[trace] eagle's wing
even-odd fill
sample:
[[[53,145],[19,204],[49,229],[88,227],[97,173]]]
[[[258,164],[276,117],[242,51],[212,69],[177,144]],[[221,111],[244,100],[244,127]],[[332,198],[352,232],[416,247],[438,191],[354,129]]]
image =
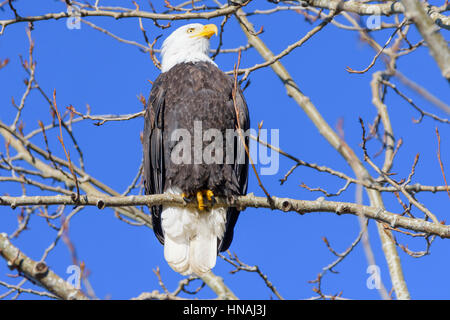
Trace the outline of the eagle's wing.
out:
[[[164,178],[165,174],[164,161],[163,136],[165,93],[160,76],[154,82],[146,108],[143,138],[144,166],[144,183],[146,194],[162,194],[164,190]],[[153,230],[159,241],[164,245],[164,236],[161,225],[161,220],[162,206],[151,206]]]
[[[240,190],[239,189],[241,195],[245,195],[247,191],[248,179],[248,172],[249,160],[247,152],[240,139],[235,139],[234,152],[235,157],[233,162],[234,170]],[[236,118],[236,126],[241,128],[243,132],[243,136],[248,150],[249,150],[249,136],[247,131],[250,127],[250,121],[249,114],[246,102],[241,89],[238,87],[238,91],[235,98],[236,108],[240,116]],[[235,208],[227,208],[227,217],[224,235],[218,247],[218,251],[222,252],[228,249],[233,239],[234,229],[236,223],[240,212]],[[244,163],[240,163],[239,159],[245,159]],[[239,126],[237,124],[239,118]]]

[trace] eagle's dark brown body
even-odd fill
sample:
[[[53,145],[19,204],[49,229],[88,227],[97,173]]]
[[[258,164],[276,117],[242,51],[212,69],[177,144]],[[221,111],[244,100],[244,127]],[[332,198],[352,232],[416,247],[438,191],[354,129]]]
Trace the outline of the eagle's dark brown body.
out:
[[[249,127],[249,119],[247,107],[241,91],[237,87],[235,102],[233,98],[234,80],[209,62],[179,63],[161,75],[154,82],[146,110],[143,140],[144,144],[144,182],[147,194],[157,194],[165,192],[169,188],[176,188],[187,194],[193,194],[198,191],[208,189],[213,191],[216,196],[231,196],[245,194],[247,189],[248,163],[247,155],[243,156],[244,161],[238,161],[239,153],[245,152],[241,141],[237,139],[227,140],[227,130],[234,130],[240,127],[245,132]],[[221,163],[208,164],[203,161],[195,163],[195,153],[203,151],[212,142],[207,140],[200,143],[201,149],[194,141],[196,133],[198,138],[199,131],[194,131],[194,125],[198,130],[200,123],[202,135],[209,129],[217,129],[222,133],[223,141],[223,158]],[[191,162],[178,164],[174,163],[171,157],[173,149],[179,141],[171,141],[172,133],[178,129],[185,129],[191,136]],[[230,207],[227,211],[227,219],[224,237],[218,246],[219,251],[225,251],[229,246],[233,236],[233,229],[240,211]],[[161,226],[161,206],[154,206],[152,210],[152,215],[154,231],[160,242],[164,244],[164,236]],[[235,160],[227,164],[227,143],[229,148],[231,143]],[[248,137],[244,140],[248,147]],[[236,110],[240,113],[238,118]]]

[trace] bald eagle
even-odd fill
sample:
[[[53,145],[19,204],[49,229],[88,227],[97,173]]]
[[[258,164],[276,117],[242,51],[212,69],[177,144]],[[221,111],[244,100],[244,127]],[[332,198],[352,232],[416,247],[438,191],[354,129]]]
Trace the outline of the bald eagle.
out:
[[[248,110],[241,88],[235,88],[233,78],[221,71],[209,56],[209,41],[213,34],[217,34],[217,28],[214,24],[204,25],[195,23],[186,25],[177,29],[163,42],[161,54],[161,73],[154,82],[146,108],[143,138],[144,166],[144,186],[147,194],[159,194],[163,193],[180,194],[188,201],[196,201],[196,205],[183,207],[157,206],[151,207],[153,229],[157,238],[164,246],[164,257],[173,270],[182,274],[204,274],[215,266],[218,252],[226,251],[232,242],[233,230],[239,215],[239,210],[235,208],[214,208],[215,197],[230,197],[246,194],[248,175],[248,159],[244,144],[248,147],[248,136],[236,133],[239,129],[245,133],[250,127]]]

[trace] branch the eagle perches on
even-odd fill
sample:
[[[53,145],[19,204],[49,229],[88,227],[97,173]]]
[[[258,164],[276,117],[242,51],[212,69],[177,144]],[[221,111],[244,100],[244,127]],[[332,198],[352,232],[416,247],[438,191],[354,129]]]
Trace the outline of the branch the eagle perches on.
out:
[[[417,232],[422,232],[432,235],[436,235],[442,238],[450,238],[450,226],[443,224],[438,224],[419,219],[405,217],[399,214],[386,211],[384,208],[380,208],[345,202],[326,201],[322,197],[314,201],[300,200],[272,196],[270,201],[265,197],[258,197],[251,194],[244,196],[240,196],[228,199],[217,197],[215,207],[238,207],[242,209],[249,207],[274,209],[286,212],[295,212],[302,215],[307,213],[322,212],[330,212],[338,215],[349,214],[360,216],[387,224],[392,228],[403,228]],[[187,202],[181,195],[172,194],[119,196],[113,197],[101,197],[82,195],[78,199],[74,193],[72,196],[65,196],[61,195],[51,196],[24,196],[18,197],[0,196],[0,205],[5,206],[9,206],[14,209],[19,206],[34,205],[64,205],[87,206],[96,206],[98,209],[133,206],[143,206],[166,205],[184,207],[184,206],[197,207],[196,201]],[[143,218],[140,217],[134,217],[139,221]],[[140,221],[148,223],[150,221]]]

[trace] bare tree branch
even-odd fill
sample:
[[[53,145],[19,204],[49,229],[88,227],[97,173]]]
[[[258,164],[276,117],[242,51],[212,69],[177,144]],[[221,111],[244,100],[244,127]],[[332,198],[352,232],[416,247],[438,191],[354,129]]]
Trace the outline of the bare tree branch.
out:
[[[440,236],[442,238],[450,238],[450,226],[444,225],[440,223],[433,223],[420,219],[411,219],[385,210],[384,208],[360,205],[352,203],[344,202],[325,201],[323,198],[313,201],[289,199],[272,196],[273,207],[267,197],[258,197],[251,194],[245,196],[240,196],[233,199],[227,199],[217,198],[216,207],[229,207],[248,208],[246,207],[277,209],[286,212],[292,211],[301,214],[316,212],[332,212],[338,214],[345,214],[362,215],[368,218],[387,223],[393,227],[399,227],[418,232],[423,232]],[[0,205],[15,208],[19,206],[32,205],[68,205],[95,206],[100,209],[107,207],[119,207],[144,205],[148,206],[161,205],[166,205],[184,207],[194,207],[198,205],[193,201],[186,203],[184,198],[180,195],[172,194],[158,194],[160,195],[100,197],[93,195],[82,195],[78,203],[74,201],[73,197],[60,195],[52,196],[23,196],[19,197],[3,196],[0,197]]]
[[[401,0],[406,10],[405,15],[414,22],[422,36],[428,45],[431,54],[436,61],[441,71],[443,77],[450,81],[450,50],[443,36],[439,33],[438,28],[427,14],[422,4],[417,0]]]
[[[88,299],[81,291],[75,288],[57,275],[51,270],[48,267],[44,262],[37,262],[29,258],[9,241],[7,234],[1,232],[0,237],[0,254],[8,263],[9,269],[17,269],[17,271],[31,281],[39,284],[61,299],[72,300],[84,300]]]

